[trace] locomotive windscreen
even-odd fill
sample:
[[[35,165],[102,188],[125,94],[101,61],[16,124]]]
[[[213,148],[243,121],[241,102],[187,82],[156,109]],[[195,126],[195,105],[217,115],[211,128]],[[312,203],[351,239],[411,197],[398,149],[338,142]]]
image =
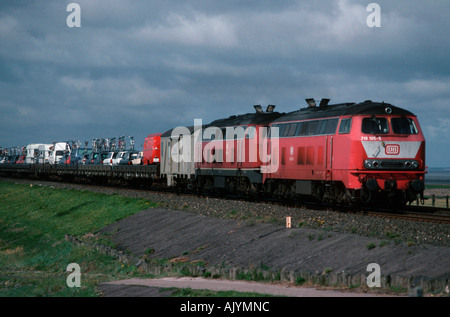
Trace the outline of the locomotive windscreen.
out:
[[[397,134],[417,134],[418,132],[413,120],[409,118],[392,118],[391,121],[393,132]]]
[[[372,117],[368,118],[364,118],[362,122],[362,132],[368,134],[385,134],[389,133],[388,123],[386,118],[383,118]]]

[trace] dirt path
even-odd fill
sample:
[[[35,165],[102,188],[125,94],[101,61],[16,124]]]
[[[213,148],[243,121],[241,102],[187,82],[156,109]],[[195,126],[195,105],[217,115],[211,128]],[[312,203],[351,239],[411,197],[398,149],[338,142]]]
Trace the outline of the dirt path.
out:
[[[300,297],[363,297],[386,296],[369,293],[319,289],[308,287],[286,286],[286,285],[239,281],[221,280],[223,279],[215,280],[200,278],[182,277],[178,278],[174,277],[166,277],[168,278],[150,279],[130,279],[110,282],[102,284],[101,289],[105,291],[106,295],[111,294],[113,290],[116,292],[121,289],[131,290],[130,286],[146,286],[148,289],[140,288],[136,288],[144,292],[152,292],[153,295],[166,296],[171,291],[167,291],[157,294],[153,288],[188,288],[200,290],[205,289],[216,291],[227,291],[250,292],[277,296]],[[124,288],[111,288],[111,286],[128,286]]]

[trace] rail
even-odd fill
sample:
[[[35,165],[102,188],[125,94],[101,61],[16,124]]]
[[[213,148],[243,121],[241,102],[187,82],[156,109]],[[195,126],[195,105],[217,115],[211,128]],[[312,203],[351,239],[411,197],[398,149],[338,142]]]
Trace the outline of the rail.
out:
[[[398,219],[424,222],[428,222],[446,224],[450,224],[450,214],[438,214],[423,212],[417,212],[407,211],[394,213],[385,211],[368,211],[366,215],[372,216]]]

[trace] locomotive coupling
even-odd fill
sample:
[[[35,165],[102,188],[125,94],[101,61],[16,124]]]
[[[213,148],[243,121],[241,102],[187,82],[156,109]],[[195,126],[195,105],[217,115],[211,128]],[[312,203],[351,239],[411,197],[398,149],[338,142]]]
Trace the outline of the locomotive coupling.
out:
[[[388,191],[395,191],[397,188],[397,181],[395,180],[385,180],[385,190]]]
[[[375,191],[379,189],[378,183],[376,179],[370,178],[365,183],[365,187],[370,191]]]
[[[412,181],[410,181],[409,186],[410,189],[416,193],[421,193],[425,190],[424,181],[420,179],[416,179]]]

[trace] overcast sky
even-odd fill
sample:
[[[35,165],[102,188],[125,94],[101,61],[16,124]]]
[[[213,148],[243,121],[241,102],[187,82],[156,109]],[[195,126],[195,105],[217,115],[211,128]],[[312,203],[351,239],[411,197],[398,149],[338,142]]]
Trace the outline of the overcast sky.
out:
[[[147,134],[165,131],[173,127],[193,125],[194,118],[201,118],[205,124],[217,118],[254,111],[253,104],[275,104],[278,111],[289,112],[306,106],[305,98],[331,98],[331,104],[341,102],[384,101],[409,110],[418,116],[427,141],[427,165],[433,167],[450,166],[450,18],[450,0],[415,0],[377,1],[381,10],[380,27],[369,28],[367,24],[367,7],[372,1],[341,0],[337,1],[209,0],[172,1],[124,0],[35,1],[23,0],[0,0],[0,146],[4,147],[67,140],[89,141],[93,138],[133,135],[139,148]],[[66,6],[72,2],[78,3],[81,10],[81,27],[68,27]]]

